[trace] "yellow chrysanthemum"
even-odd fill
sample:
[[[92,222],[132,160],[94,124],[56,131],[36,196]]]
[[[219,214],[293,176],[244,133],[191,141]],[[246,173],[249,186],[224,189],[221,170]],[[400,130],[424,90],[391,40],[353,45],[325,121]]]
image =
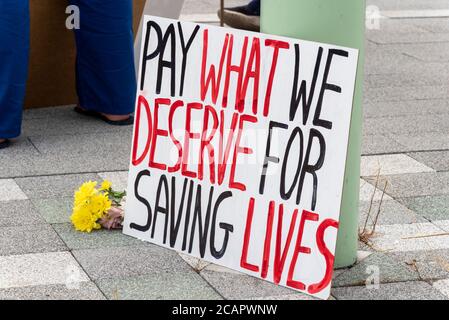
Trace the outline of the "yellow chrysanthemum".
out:
[[[103,193],[99,193],[91,197],[90,202],[88,206],[93,215],[95,215],[98,219],[103,217],[104,213],[105,213],[111,209],[112,203],[107,194]]]
[[[76,230],[89,233],[93,230],[99,229],[102,227],[98,222],[99,219],[103,218],[104,214],[110,210],[112,206],[112,202],[109,198],[108,193],[103,190],[96,189],[97,183],[90,181],[85,183],[75,192],[75,196],[73,213],[71,217],[71,220]]]
[[[101,228],[101,227],[97,222],[98,219],[90,212],[89,208],[85,206],[76,207],[71,217],[71,220],[76,230],[78,231],[91,233],[93,229],[94,230],[97,230]]]
[[[106,191],[110,190],[112,186],[112,183],[109,181],[108,180],[104,180],[101,186],[101,190]]]
[[[94,182],[90,181],[85,183],[75,192],[74,207],[84,204],[86,204],[92,196],[98,193],[98,192],[97,188],[96,190],[97,182]]]

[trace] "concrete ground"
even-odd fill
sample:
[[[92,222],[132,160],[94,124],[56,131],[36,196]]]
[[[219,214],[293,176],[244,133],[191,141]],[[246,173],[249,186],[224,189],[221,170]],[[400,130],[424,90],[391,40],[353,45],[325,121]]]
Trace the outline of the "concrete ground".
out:
[[[119,188],[125,188],[132,128],[116,128],[76,115],[69,106],[25,111],[23,134],[10,149],[0,151],[0,299],[306,299],[303,295],[223,268],[201,262],[124,236],[119,232],[96,232],[88,235],[75,232],[69,223],[73,190],[86,180],[108,178]],[[377,6],[386,18],[380,20],[380,28],[367,30],[363,149],[360,212],[362,229],[374,194],[371,216],[377,214],[384,185],[388,181],[375,235],[360,243],[359,264],[349,269],[335,271],[332,294],[334,299],[449,299],[449,6],[446,0],[369,0],[368,4]],[[187,0],[183,13],[183,18],[218,23],[215,14],[217,0]],[[379,170],[381,178],[375,191],[376,177]],[[236,5],[242,1],[228,1]]]

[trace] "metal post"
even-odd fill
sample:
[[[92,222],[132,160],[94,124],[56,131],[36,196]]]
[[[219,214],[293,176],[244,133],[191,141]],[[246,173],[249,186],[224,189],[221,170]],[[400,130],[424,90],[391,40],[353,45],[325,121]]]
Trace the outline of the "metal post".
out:
[[[358,215],[362,124],[362,92],[364,68],[364,41],[365,19],[365,0],[261,0],[261,32],[300,38],[306,40],[329,43],[359,49],[360,52],[353,111],[351,125],[342,204],[335,260],[335,268],[351,266],[356,262],[358,240]]]
[[[223,16],[225,6],[224,1],[225,0],[220,0],[220,26],[223,27],[224,25],[224,20],[223,18],[224,14]]]

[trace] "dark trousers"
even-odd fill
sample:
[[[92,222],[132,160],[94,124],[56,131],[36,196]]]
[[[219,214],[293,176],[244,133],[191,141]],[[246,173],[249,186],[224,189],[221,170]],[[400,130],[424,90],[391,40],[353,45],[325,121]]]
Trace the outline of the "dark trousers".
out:
[[[249,10],[256,15],[260,15],[260,0],[252,0],[248,5]]]
[[[80,29],[74,31],[77,47],[76,73],[77,77],[77,89],[80,105],[85,108],[109,114],[120,115],[132,113],[134,109],[136,89],[135,71],[133,49],[132,14],[132,0],[69,0],[70,5],[77,5],[80,10]],[[0,0],[0,138],[14,138],[20,135],[23,105],[27,75],[29,52],[29,0]]]

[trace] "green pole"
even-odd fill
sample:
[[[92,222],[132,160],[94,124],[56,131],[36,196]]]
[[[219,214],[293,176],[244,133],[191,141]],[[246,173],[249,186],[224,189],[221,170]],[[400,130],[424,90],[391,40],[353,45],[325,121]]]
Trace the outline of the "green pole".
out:
[[[358,241],[358,229],[359,189],[362,123],[362,94],[364,63],[365,0],[261,0],[261,31],[265,33],[280,35],[333,44],[358,49],[360,53],[349,142],[340,221],[335,259],[335,267],[340,268],[353,265],[356,261]]]

